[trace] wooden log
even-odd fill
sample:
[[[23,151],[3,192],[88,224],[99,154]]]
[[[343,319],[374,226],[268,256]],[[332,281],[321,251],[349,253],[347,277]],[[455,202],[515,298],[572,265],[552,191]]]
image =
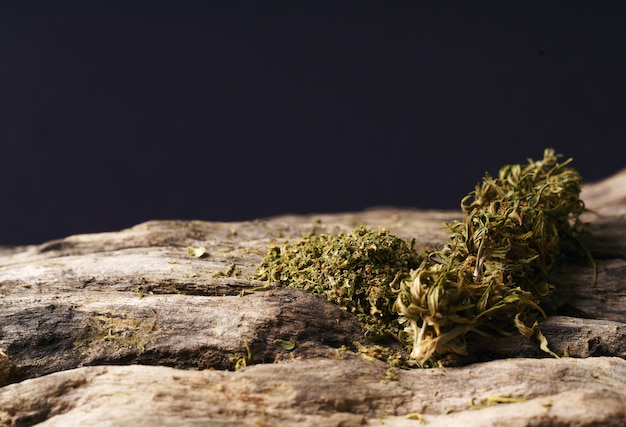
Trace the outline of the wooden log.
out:
[[[213,370],[184,370],[158,366],[98,366],[64,371],[6,386],[0,390],[0,424],[18,426],[35,425],[45,421],[45,426],[205,426],[272,426],[287,425],[310,426],[416,426],[422,418],[428,426],[526,426],[530,425],[545,426],[622,426],[626,415],[626,361],[620,358],[506,359],[458,368],[399,371],[378,360],[368,361],[347,353],[344,360],[321,358],[252,366],[236,372]]]
[[[626,221],[623,210],[626,192],[626,172],[584,188],[583,198],[594,213],[585,214],[592,232],[583,239],[598,263],[597,282],[587,259],[570,253],[554,273],[555,293],[551,315],[540,326],[553,351],[567,358],[551,359],[534,342],[515,334],[508,337],[474,337],[467,344],[473,356],[468,367],[401,371],[378,361],[364,360],[352,343],[366,343],[355,316],[320,298],[295,289],[279,289],[277,285],[248,279],[270,244],[296,240],[303,234],[348,232],[360,225],[385,228],[407,240],[415,239],[417,248],[445,244],[449,235],[442,223],[458,218],[461,213],[384,208],[355,213],[293,216],[234,223],[191,221],[152,221],[118,232],[73,236],[35,246],[1,249],[0,254],[0,399],[0,425],[33,425],[45,421],[47,425],[221,425],[413,425],[420,416],[431,425],[620,425],[626,414],[626,320]]]

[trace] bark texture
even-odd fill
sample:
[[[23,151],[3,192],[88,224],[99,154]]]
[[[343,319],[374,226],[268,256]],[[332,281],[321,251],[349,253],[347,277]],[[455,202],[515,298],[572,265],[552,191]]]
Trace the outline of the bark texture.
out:
[[[540,325],[554,352],[570,356],[552,360],[535,343],[520,336],[474,339],[469,346],[473,363],[464,367],[423,370],[400,370],[356,352],[353,342],[365,343],[357,318],[327,301],[304,292],[248,279],[272,242],[298,239],[302,234],[348,232],[360,225],[382,226],[406,240],[416,239],[416,247],[441,245],[449,239],[443,222],[458,218],[461,213],[383,208],[356,213],[280,217],[246,222],[152,221],[118,232],[73,236],[36,246],[1,249],[0,260],[0,426],[88,426],[163,425],[192,426],[286,425],[337,426],[367,425],[410,426],[422,421],[432,426],[455,425],[570,426],[623,425],[626,411],[626,171],[583,189],[582,198],[595,213],[585,214],[592,233],[584,239],[598,264],[597,283],[587,259],[572,255],[564,259],[554,276],[558,287],[552,315]]]

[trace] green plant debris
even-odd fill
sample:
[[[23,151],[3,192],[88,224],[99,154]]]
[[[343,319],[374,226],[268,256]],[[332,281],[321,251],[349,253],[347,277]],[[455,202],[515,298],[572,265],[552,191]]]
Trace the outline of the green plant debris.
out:
[[[213,274],[212,275],[213,278],[228,277],[234,277],[232,276],[239,277],[241,274],[241,269],[236,267],[236,263],[231,263],[227,268],[226,270],[220,271]]]
[[[491,406],[499,404],[514,403],[526,402],[528,400],[525,398],[519,398],[507,397],[501,396],[489,395],[483,404],[474,404],[474,398],[469,401],[471,409],[480,409]]]
[[[491,395],[487,397],[487,403],[490,404],[511,403],[515,403],[524,402],[528,399],[524,398],[517,398],[498,396]]]
[[[398,381],[398,377],[397,375],[392,368],[388,368],[385,375],[385,379],[388,381]]]
[[[262,292],[271,289],[271,283],[268,283],[263,286],[257,287],[250,289],[244,289],[239,293],[239,297],[244,297],[242,296],[253,294],[257,292]]]
[[[252,350],[249,343],[247,339],[244,339],[243,342],[244,342],[245,354],[237,353],[230,355],[229,359],[235,370],[239,370],[245,368],[253,363],[253,355]]]
[[[229,360],[232,365],[233,365],[234,369],[235,370],[239,370],[245,368],[247,365],[246,357],[240,353],[236,353],[229,356]]]
[[[524,336],[538,340],[542,350],[554,356],[539,328],[538,320],[546,315],[542,306],[555,289],[548,275],[567,249],[575,249],[587,256],[595,268],[592,256],[577,238],[587,229],[579,218],[585,207],[579,197],[581,182],[580,174],[569,165],[573,159],[560,162],[553,149],[546,149],[542,161],[529,160],[526,165],[504,165],[496,178],[486,174],[481,183],[460,202],[465,219],[446,224],[451,233],[450,242],[441,249],[425,249],[420,255],[414,251],[414,242],[408,243],[383,229],[373,231],[361,226],[350,234],[305,236],[298,242],[272,245],[253,277],[318,294],[356,315],[361,322],[366,338],[375,339],[392,336],[410,351],[412,362],[390,348],[379,346],[355,346],[362,357],[386,360],[397,366],[433,366],[447,364],[467,354],[467,341],[473,335],[507,335],[516,330]]]
[[[392,367],[414,367],[416,366],[415,362],[407,359],[403,353],[390,347],[376,344],[372,345],[367,345],[357,342],[353,342],[353,345],[358,355],[359,353],[363,359],[370,361],[377,359],[386,362]]]
[[[466,218],[448,225],[452,235],[450,243],[441,249],[426,251],[418,269],[412,271],[409,279],[402,282],[396,306],[406,327],[407,343],[412,344],[411,357],[422,363],[447,354],[467,355],[466,334],[470,331],[481,334],[508,334],[510,327],[515,327],[522,335],[539,339],[543,350],[550,352],[545,338],[539,331],[537,318],[546,316],[539,304],[542,299],[550,295],[554,288],[549,279],[549,272],[559,259],[564,244],[579,244],[576,238],[584,229],[579,217],[585,206],[579,198],[581,179],[577,171],[568,166],[572,159],[559,163],[553,150],[547,148],[541,161],[529,160],[528,165],[511,165],[503,167],[496,178],[486,175],[483,180],[461,203]]]
[[[401,279],[412,269],[419,265],[419,258],[413,247],[413,243],[409,244],[385,230],[372,231],[363,226],[348,234],[343,233],[338,235],[323,234],[305,236],[297,243],[287,243],[282,246],[272,246],[254,275],[256,279],[278,282],[283,285],[306,290],[336,303],[349,312],[354,313],[361,322],[365,334],[368,338],[376,339],[391,335],[397,337],[400,331],[397,315],[393,310]]]
[[[188,246],[186,249],[188,254],[196,258],[205,258],[209,256],[209,254],[206,249],[205,247],[196,247]]]
[[[281,339],[275,339],[273,344],[276,344],[280,346],[285,350],[287,351],[291,351],[295,349],[297,345],[297,343],[294,339],[294,341],[290,341]]]
[[[416,420],[420,423],[418,424],[422,424],[424,423],[424,419],[422,415],[420,413],[416,413],[409,413],[406,415],[406,419],[412,420]]]

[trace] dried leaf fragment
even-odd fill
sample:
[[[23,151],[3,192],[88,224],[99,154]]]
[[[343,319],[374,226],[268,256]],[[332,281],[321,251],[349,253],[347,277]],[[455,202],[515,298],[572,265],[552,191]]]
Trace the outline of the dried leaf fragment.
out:
[[[187,249],[188,254],[196,258],[205,258],[209,256],[209,254],[206,249],[205,247],[195,247],[189,246],[185,249]]]
[[[290,341],[281,339],[275,339],[273,344],[276,344],[280,346],[287,351],[291,351],[295,349],[297,345],[297,343],[294,339],[294,341]]]

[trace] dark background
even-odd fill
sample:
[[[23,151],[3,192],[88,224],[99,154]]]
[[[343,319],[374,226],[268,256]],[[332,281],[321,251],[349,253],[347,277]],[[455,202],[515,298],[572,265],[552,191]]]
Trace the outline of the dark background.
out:
[[[435,1],[150,1],[0,1],[0,244],[37,243],[71,234],[115,230],[151,219],[245,220],[285,213],[352,211],[381,205],[458,210],[458,202],[487,172],[496,173],[500,165],[540,158],[546,146],[573,158],[586,182],[605,178],[626,166],[623,150],[626,133],[626,15],[623,1]]]

